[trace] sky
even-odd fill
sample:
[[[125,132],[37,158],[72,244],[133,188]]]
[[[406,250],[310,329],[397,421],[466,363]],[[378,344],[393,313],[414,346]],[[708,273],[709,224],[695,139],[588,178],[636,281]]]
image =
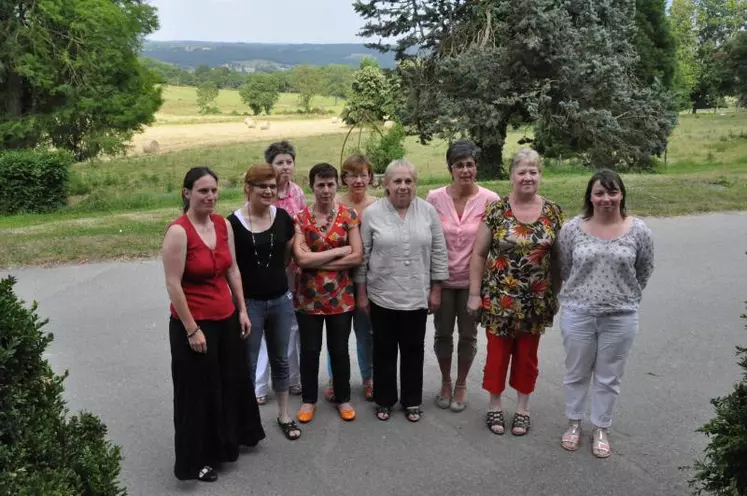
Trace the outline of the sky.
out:
[[[362,43],[366,40],[355,36],[364,22],[352,9],[353,0],[149,0],[150,4],[158,8],[161,29],[148,38],[155,40],[174,40],[285,43]]]

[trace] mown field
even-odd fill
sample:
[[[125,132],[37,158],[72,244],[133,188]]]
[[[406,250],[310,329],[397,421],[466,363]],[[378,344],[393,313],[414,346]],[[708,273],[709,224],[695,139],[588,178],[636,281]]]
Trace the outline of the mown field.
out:
[[[181,181],[186,170],[195,165],[209,165],[221,176],[221,213],[228,213],[242,203],[240,177],[249,165],[261,160],[266,142],[251,142],[241,144],[203,147],[160,155],[124,158],[101,162],[78,164],[74,167],[71,185],[71,205],[56,214],[0,217],[0,267],[24,264],[41,264],[157,256],[165,224],[178,215]],[[666,164],[653,173],[624,175],[628,192],[628,204],[633,213],[643,216],[669,216],[715,211],[747,209],[747,112],[742,111],[723,114],[703,113],[696,116],[684,115],[672,138]],[[577,166],[547,162],[542,185],[542,194],[558,202],[571,214],[578,212],[589,172]],[[420,176],[418,192],[423,197],[429,189],[448,183],[444,157],[447,144],[438,141],[424,147],[411,137],[407,142],[408,157],[417,165]],[[313,164],[324,160],[339,165],[344,133],[292,139],[298,151],[297,176],[302,179]],[[518,148],[517,141],[524,133],[516,131],[510,135],[506,148],[507,156]],[[484,185],[505,195],[509,190],[508,181],[495,181]],[[353,135],[346,151],[357,145],[357,135]]]

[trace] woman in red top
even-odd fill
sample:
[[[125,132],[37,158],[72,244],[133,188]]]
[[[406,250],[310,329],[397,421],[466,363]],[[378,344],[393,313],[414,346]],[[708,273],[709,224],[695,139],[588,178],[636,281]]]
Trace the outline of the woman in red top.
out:
[[[170,337],[172,378],[174,386],[175,462],[174,474],[179,480],[196,479],[210,483],[218,479],[212,465],[238,459],[239,445],[254,446],[265,437],[241,339],[249,336],[250,324],[246,310],[240,274],[235,259],[232,226],[222,217],[213,213],[218,196],[216,174],[206,167],[191,168],[185,176],[183,192],[184,214],[169,226],[163,242],[163,260],[167,289],[171,302]],[[238,306],[237,313],[232,294]]]
[[[340,417],[347,421],[355,420],[356,413],[350,402],[350,366],[348,350],[348,343],[353,313],[355,309],[354,289],[350,269],[362,263],[362,246],[359,228],[360,223],[356,211],[336,202],[338,171],[330,164],[322,163],[314,166],[309,173],[309,182],[315,195],[315,203],[296,214],[293,253],[301,272],[298,277],[294,303],[301,341],[301,359],[302,405],[298,413],[298,420],[305,424],[313,419],[318,395],[318,373],[323,327],[326,323],[328,349],[332,367],[335,396]]]

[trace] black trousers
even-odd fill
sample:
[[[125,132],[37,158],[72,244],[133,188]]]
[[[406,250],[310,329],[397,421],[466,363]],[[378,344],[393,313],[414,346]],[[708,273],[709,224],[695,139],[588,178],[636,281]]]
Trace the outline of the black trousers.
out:
[[[353,312],[331,315],[318,315],[296,312],[296,316],[299,329],[301,350],[300,351],[300,367],[302,390],[302,399],[304,403],[316,403],[318,398],[318,379],[320,356],[323,339],[323,328],[326,322],[327,338],[327,346],[330,358],[333,376],[333,385],[335,392],[335,402],[340,403],[350,402],[350,363],[348,345],[352,322]]]
[[[407,311],[385,309],[370,302],[370,314],[373,331],[374,395],[375,403],[380,406],[392,407],[398,402],[397,385],[397,356],[399,350],[400,368],[400,387],[401,395],[399,402],[404,407],[419,406],[422,402],[424,355],[424,341],[426,329],[427,309]]]
[[[203,354],[193,351],[189,345],[184,326],[181,321],[172,317],[169,324],[172,375],[174,390],[175,462],[174,473],[179,480],[194,479],[205,465],[215,466],[223,462],[235,461],[238,457],[240,445],[253,446],[265,437],[246,358],[246,348],[240,337],[237,313],[230,318],[219,321],[201,320],[197,322],[206,337],[207,352]]]

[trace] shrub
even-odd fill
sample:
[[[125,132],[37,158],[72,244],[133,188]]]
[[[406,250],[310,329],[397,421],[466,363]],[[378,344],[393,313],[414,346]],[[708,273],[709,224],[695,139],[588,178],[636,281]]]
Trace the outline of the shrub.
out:
[[[747,496],[747,348],[737,347],[738,362],[743,371],[743,377],[734,387],[733,392],[724,397],[711,399],[711,403],[716,411],[716,416],[697,431],[707,435],[710,441],[705,450],[705,457],[695,463],[696,472],[690,483],[699,494],[706,493],[722,496]],[[747,320],[747,315],[741,316]]]
[[[380,136],[378,133],[372,133],[366,145],[365,154],[373,164],[374,172],[379,174],[384,173],[387,166],[393,160],[403,158],[406,152],[404,145],[404,141],[406,136],[404,129],[401,125],[397,124]]]
[[[39,319],[36,302],[29,309],[13,294],[14,278],[9,277],[0,281],[0,485],[4,494],[21,495],[58,495],[113,496],[127,494],[118,481],[121,459],[120,448],[106,440],[107,427],[94,415],[86,412],[68,418],[63,397],[63,382],[67,374],[56,375],[42,355],[54,337],[41,331],[47,321]]]
[[[55,152],[23,150],[0,153],[0,182],[3,186],[0,190],[0,214],[13,214],[21,212],[30,212],[39,213],[53,211],[65,205],[67,200],[67,188],[73,159],[71,153],[60,151]]]

